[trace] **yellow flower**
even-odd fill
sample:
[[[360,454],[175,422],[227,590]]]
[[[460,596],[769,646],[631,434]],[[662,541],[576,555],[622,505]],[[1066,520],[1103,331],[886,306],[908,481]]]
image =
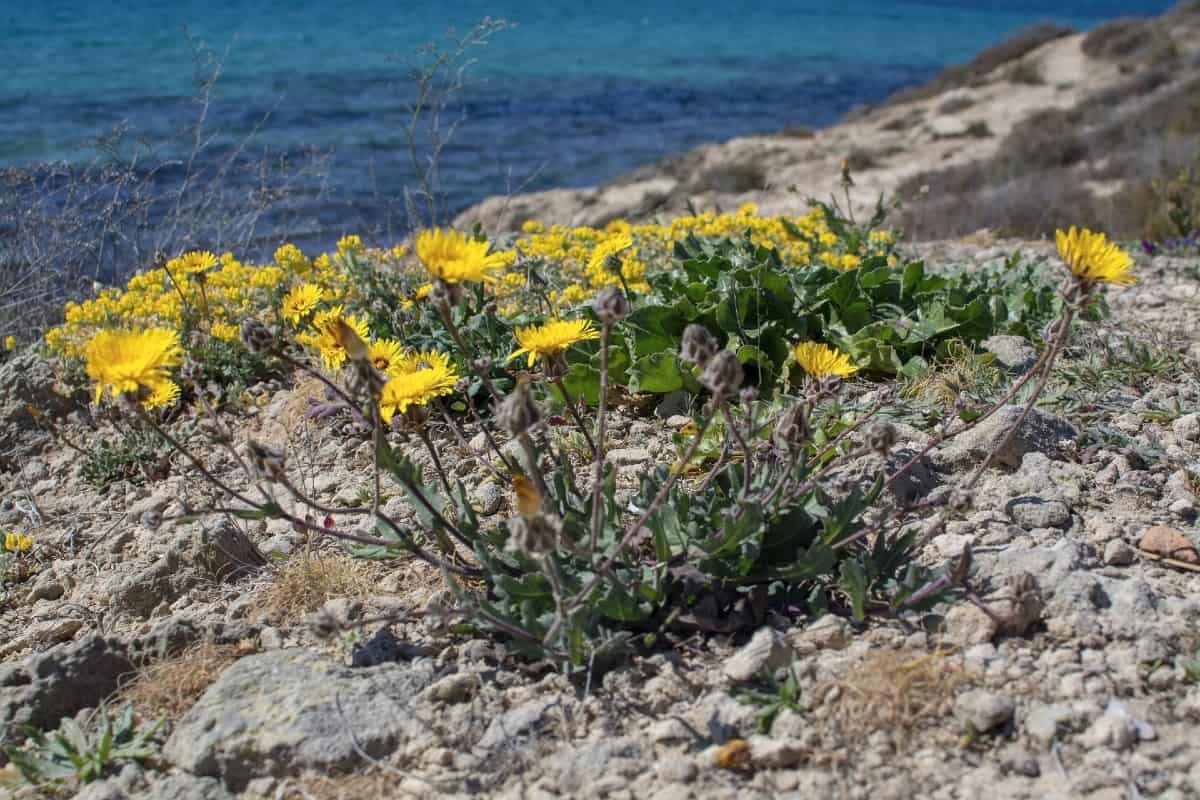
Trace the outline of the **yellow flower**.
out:
[[[439,229],[422,230],[416,237],[415,248],[418,257],[431,276],[450,284],[466,281],[494,282],[496,278],[490,272],[506,265],[512,259],[504,253],[488,254],[489,244],[485,241],[476,241],[457,231]]]
[[[169,380],[163,380],[153,388],[152,393],[144,400],[144,405],[147,409],[151,409],[169,406],[174,404],[177,400],[180,394],[180,389],[178,385]]]
[[[98,404],[106,387],[114,397],[124,393],[156,392],[167,379],[167,368],[180,365],[183,356],[177,333],[170,329],[153,328],[141,331],[100,330],[88,343],[85,352],[87,374],[96,382],[94,400]]]
[[[240,333],[239,326],[224,322],[214,322],[211,327],[210,332],[213,337],[225,341],[235,341],[239,339]]]
[[[357,254],[361,254],[365,252],[365,247],[361,238],[357,235],[347,235],[338,240],[337,247],[339,254],[344,255],[349,252],[353,252]]]
[[[4,346],[6,350],[11,352],[16,349],[16,338],[12,335],[10,335],[5,338],[4,342]]]
[[[314,284],[308,283],[294,287],[285,297],[282,303],[280,312],[283,317],[294,325],[299,325],[305,317],[315,309],[324,296],[322,289]]]
[[[849,356],[823,343],[811,342],[802,342],[796,345],[793,352],[799,365],[812,377],[819,378],[833,375],[844,377],[851,375],[858,371],[858,367],[851,364]]]
[[[5,534],[4,546],[6,551],[13,552],[22,552],[31,548],[33,543],[32,537],[28,535],[15,532],[9,532]]]
[[[632,246],[632,237],[628,234],[621,234],[606,239],[600,242],[593,251],[588,263],[588,271],[595,273],[601,273],[607,270],[607,262],[610,257],[615,256]]]
[[[534,220],[526,220],[521,227],[523,232],[530,234],[536,234],[541,233],[545,230],[544,226],[541,222]]]
[[[443,353],[431,352],[410,354],[402,363],[403,369],[394,374],[383,387],[380,403],[380,414],[385,423],[390,423],[395,413],[404,413],[412,406],[424,405],[439,396],[451,394],[459,375]]]
[[[538,354],[544,358],[550,358],[558,355],[571,345],[581,341],[599,338],[599,333],[588,320],[558,320],[554,319],[540,326],[530,326],[516,329],[514,334],[520,347],[509,356],[507,360],[511,360],[522,354],[528,354],[528,366],[532,367]]]
[[[343,306],[336,306],[330,309],[318,313],[312,323],[313,331],[297,336],[297,340],[306,345],[318,350],[326,367],[331,370],[336,370],[344,363],[348,354],[343,342],[343,337],[339,337],[340,323],[344,323],[360,340],[365,341],[368,337],[368,326],[366,320],[353,316],[345,316]]]
[[[169,261],[165,267],[172,273],[196,274],[205,272],[219,263],[217,257],[209,251],[192,251]]]
[[[857,255],[851,254],[845,254],[841,256],[840,265],[841,269],[849,271],[850,270],[855,269],[860,265],[861,260]]]
[[[401,245],[395,245],[390,252],[391,256],[396,260],[401,260],[408,254],[409,250],[407,246]]]
[[[399,371],[403,361],[404,354],[400,343],[394,340],[382,339],[368,344],[368,359],[376,369],[389,374]]]
[[[275,251],[274,260],[281,267],[294,273],[307,273],[311,268],[311,262],[306,258],[301,250],[291,243],[286,243]]]
[[[1103,233],[1093,232],[1086,228],[1078,230],[1073,225],[1068,232],[1056,230],[1056,239],[1059,255],[1073,274],[1083,282],[1106,282],[1118,284],[1134,284],[1138,280],[1131,272],[1133,261],[1130,255],[1122,250],[1114,243],[1109,242]]]

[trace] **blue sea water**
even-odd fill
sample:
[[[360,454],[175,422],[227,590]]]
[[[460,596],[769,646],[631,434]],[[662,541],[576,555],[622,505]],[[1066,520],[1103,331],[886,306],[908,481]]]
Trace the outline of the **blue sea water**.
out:
[[[457,3],[326,0],[322,2],[200,0],[0,0],[0,167],[52,160],[85,162],[96,158],[95,140],[119,129],[161,157],[188,152],[189,127],[205,111],[206,158],[218,159],[244,144],[249,155],[301,162],[314,151],[325,157],[325,179],[303,186],[312,212],[308,238],[324,241],[342,231],[380,222],[381,198],[397,198],[415,177],[405,144],[417,50],[430,41],[449,47],[446,30],[465,31],[483,17],[503,18],[514,24],[470,52],[465,84],[441,122],[459,124],[441,157],[441,182],[452,210],[505,190],[588,185],[700,143],[797,126],[826,126],[855,105],[881,100],[898,88],[920,82],[1032,23],[1048,19],[1084,29],[1114,16],[1158,14],[1171,4],[1163,0],[865,0],[731,3],[708,0],[615,0],[606,3],[461,0]],[[221,72],[206,110],[196,103],[196,77],[207,72],[205,58],[221,63]]]

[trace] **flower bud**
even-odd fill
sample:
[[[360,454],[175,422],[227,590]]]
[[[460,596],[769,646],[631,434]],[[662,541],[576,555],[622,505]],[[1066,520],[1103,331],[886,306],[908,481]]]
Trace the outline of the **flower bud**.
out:
[[[339,345],[345,350],[349,359],[356,362],[362,362],[368,360],[368,349],[366,344],[352,327],[342,319],[333,319],[330,325],[330,332]]]
[[[274,345],[275,339],[274,335],[268,327],[260,321],[255,319],[246,319],[240,324],[240,339],[244,346],[252,353],[261,353],[270,351]]]
[[[793,406],[780,418],[774,435],[777,445],[784,449],[797,449],[806,445],[811,440],[811,431],[808,416],[808,407],[803,403],[798,403]]]
[[[842,377],[837,375],[828,375],[821,378],[819,385],[820,392],[824,395],[833,395],[838,393],[844,382]]]
[[[689,325],[684,329],[680,350],[681,359],[695,364],[701,367],[705,366],[715,353],[717,349],[717,342],[704,326],[694,323]]]
[[[614,287],[608,287],[601,291],[595,298],[593,302],[593,308],[597,316],[602,323],[612,325],[624,319],[630,313],[630,305],[628,299],[623,291]]]
[[[187,358],[180,367],[178,374],[180,382],[186,384],[194,384],[198,382],[202,375],[202,369],[200,363],[193,359]]]
[[[491,371],[493,364],[492,358],[484,356],[474,359],[471,363],[471,368],[476,374],[485,375]]]
[[[462,285],[457,283],[451,284],[436,279],[430,292],[430,299],[436,304],[440,305],[444,304],[452,307],[460,304],[464,297],[464,293]]]
[[[555,515],[544,513],[538,513],[530,515],[521,515],[509,520],[510,542],[513,549],[529,558],[537,558],[553,551],[560,537],[562,528],[562,520]]]
[[[272,482],[283,482],[286,478],[286,451],[254,440],[248,440],[247,446],[251,467],[259,477]]]
[[[715,395],[719,397],[725,397],[731,395],[739,389],[744,379],[743,369],[735,354],[727,350],[722,350],[710,358],[701,377],[701,383]]]
[[[512,393],[507,396],[499,405],[496,410],[497,425],[511,435],[516,436],[526,432],[540,422],[541,416],[539,409],[533,398],[527,380],[519,380]]]
[[[895,444],[897,439],[897,432],[894,426],[888,422],[881,422],[871,425],[868,429],[865,436],[866,445],[869,449],[881,455],[887,455]]]

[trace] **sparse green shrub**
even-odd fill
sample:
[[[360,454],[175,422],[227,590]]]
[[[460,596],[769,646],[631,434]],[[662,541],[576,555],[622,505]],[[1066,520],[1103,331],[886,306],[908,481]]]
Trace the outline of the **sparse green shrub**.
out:
[[[87,483],[99,489],[103,489],[116,482],[125,480],[136,484],[165,477],[168,469],[169,450],[153,430],[132,430],[115,439],[99,438],[90,448],[79,467],[80,475]]]
[[[72,718],[63,718],[58,730],[48,733],[30,730],[24,747],[4,747],[4,753],[28,784],[49,790],[63,789],[72,784],[88,784],[103,777],[125,762],[143,762],[154,758],[158,752],[154,738],[160,725],[141,727],[135,722],[132,706],[127,706],[115,721],[104,706],[94,713],[86,729]]]

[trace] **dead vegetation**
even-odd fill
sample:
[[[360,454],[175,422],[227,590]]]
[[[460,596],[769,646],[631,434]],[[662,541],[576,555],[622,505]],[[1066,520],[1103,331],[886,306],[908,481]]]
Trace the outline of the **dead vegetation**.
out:
[[[239,657],[239,645],[220,645],[205,641],[194,644],[175,655],[151,662],[142,667],[133,679],[121,692],[121,700],[132,705],[143,719],[167,718],[173,720],[181,718],[227,666]]]
[[[843,677],[817,689],[817,696],[832,704],[834,714],[844,733],[858,737],[877,731],[886,731],[898,737],[904,737],[920,723],[950,715],[956,692],[970,680],[949,651],[938,649],[931,652],[890,650],[875,654],[849,669]]]
[[[292,558],[279,572],[261,600],[261,606],[271,620],[287,624],[301,623],[307,615],[319,609],[328,600],[342,596],[364,601],[371,592],[373,584],[368,573],[369,565],[343,556],[305,554]]]

